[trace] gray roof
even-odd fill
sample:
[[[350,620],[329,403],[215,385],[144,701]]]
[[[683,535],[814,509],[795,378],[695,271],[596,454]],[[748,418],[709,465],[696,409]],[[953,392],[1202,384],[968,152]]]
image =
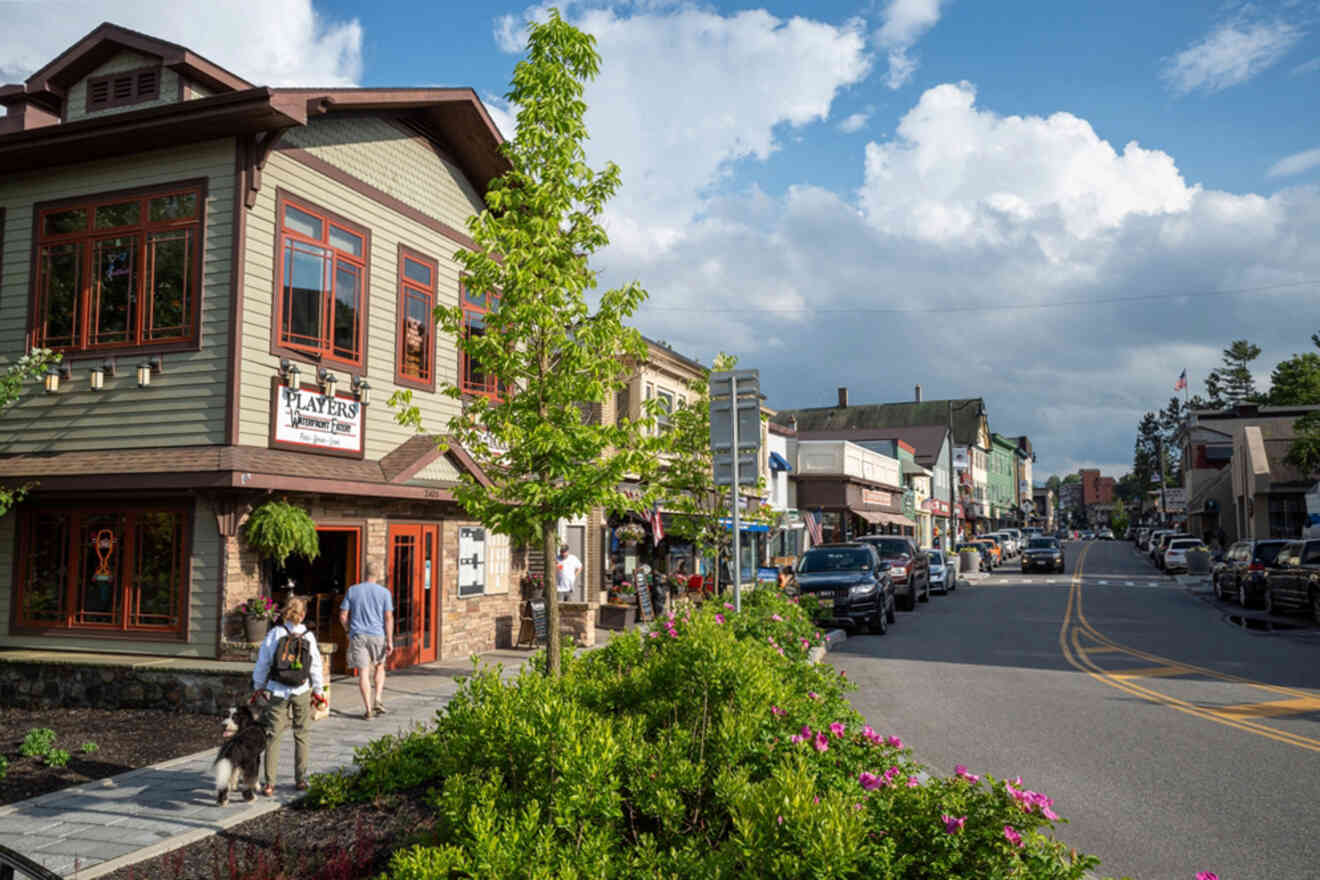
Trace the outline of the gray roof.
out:
[[[798,437],[802,440],[847,440],[859,443],[874,440],[901,440],[913,448],[915,461],[926,467],[935,467],[947,430],[946,424],[932,425],[917,425],[905,427],[842,429],[813,431],[803,431],[799,426]]]
[[[796,417],[799,434],[806,432],[890,428],[905,428],[919,426],[943,426],[948,423],[950,403],[952,407],[953,435],[957,445],[971,445],[976,442],[981,418],[985,413],[984,401],[980,397],[963,399],[911,401],[895,403],[869,404],[844,407],[827,407],[780,411],[775,418],[776,423],[788,424],[791,417]]]

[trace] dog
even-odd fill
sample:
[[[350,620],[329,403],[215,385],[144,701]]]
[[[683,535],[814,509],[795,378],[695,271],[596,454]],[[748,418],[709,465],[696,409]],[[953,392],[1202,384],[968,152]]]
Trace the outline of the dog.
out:
[[[266,731],[259,719],[259,713],[254,705],[230,707],[223,721],[223,742],[212,768],[216,783],[216,803],[222,806],[227,804],[230,790],[238,787],[241,779],[243,800],[252,801],[259,783],[259,772],[266,745]]]

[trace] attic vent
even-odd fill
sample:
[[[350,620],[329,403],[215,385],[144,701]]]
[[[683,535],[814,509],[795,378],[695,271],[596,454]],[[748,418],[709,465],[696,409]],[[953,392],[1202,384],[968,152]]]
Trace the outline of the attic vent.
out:
[[[109,75],[89,78],[87,82],[86,105],[87,112],[121,106],[131,105],[156,99],[159,95],[160,81],[159,68],[151,67]]]

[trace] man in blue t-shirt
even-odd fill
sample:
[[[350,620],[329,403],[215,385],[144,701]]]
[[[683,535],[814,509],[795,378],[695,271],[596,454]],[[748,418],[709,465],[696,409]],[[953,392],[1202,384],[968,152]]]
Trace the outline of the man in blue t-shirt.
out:
[[[385,677],[386,658],[393,648],[394,608],[391,592],[379,583],[382,573],[380,563],[371,560],[366,567],[366,581],[350,586],[340,606],[340,621],[349,634],[348,666],[357,668],[360,693],[363,701],[365,720],[387,712],[382,700]],[[374,702],[371,696],[374,684]]]

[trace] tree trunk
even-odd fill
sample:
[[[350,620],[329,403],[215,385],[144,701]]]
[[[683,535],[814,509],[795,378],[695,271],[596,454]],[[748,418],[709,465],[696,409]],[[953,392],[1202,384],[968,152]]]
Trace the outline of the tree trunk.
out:
[[[560,674],[560,614],[557,584],[557,569],[558,547],[557,522],[551,521],[542,523],[542,536],[545,561],[545,596],[547,615],[547,675],[554,677]]]

